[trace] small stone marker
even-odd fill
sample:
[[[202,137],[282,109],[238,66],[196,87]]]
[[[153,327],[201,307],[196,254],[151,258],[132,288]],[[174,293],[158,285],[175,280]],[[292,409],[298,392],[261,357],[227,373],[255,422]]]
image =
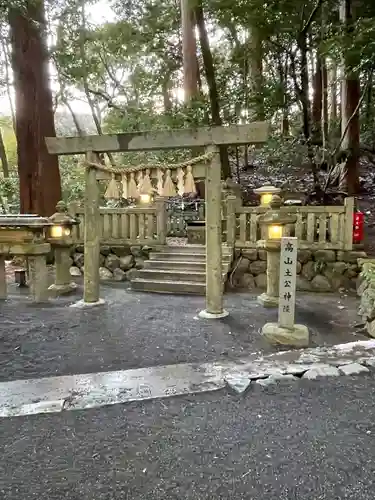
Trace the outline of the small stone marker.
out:
[[[279,291],[279,303],[278,320],[279,326],[286,328],[293,328],[294,324],[295,312],[296,288],[297,262],[297,238],[293,237],[283,237],[281,241],[280,270]]]
[[[296,286],[298,240],[294,237],[282,237],[281,242],[279,296],[279,300],[278,323],[268,323],[263,326],[262,333],[269,342],[274,345],[281,345],[301,347],[306,347],[309,343],[309,335],[308,328],[304,325],[294,324],[295,314]]]

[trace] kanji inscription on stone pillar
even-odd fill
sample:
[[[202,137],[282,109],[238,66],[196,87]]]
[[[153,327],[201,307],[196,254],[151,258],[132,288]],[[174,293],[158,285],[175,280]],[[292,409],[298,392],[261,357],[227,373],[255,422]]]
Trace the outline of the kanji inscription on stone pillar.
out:
[[[296,237],[283,237],[281,240],[280,267],[279,288],[279,301],[278,322],[280,327],[292,329],[294,327],[295,313],[296,286],[297,266],[297,249],[298,245]]]

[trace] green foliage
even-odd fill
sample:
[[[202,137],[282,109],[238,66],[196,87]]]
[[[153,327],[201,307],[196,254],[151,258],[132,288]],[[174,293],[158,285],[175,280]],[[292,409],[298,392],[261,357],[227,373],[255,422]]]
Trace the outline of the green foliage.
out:
[[[365,263],[365,264],[362,271],[360,275],[362,277],[367,281],[370,282],[375,288],[375,263],[372,263],[368,262],[370,263]]]
[[[55,44],[51,47],[51,56],[56,66],[59,86],[57,102],[63,105],[78,97],[85,101],[89,98],[104,132],[109,133],[155,129],[193,127],[210,123],[210,102],[201,51],[198,43],[198,56],[201,80],[201,95],[189,107],[183,104],[179,90],[182,86],[182,50],[179,3],[174,0],[128,0],[108,1],[108,7],[113,9],[115,20],[99,24],[91,22],[89,12],[94,0],[45,0]],[[307,149],[300,139],[301,125],[300,96],[294,84],[300,84],[300,61],[297,46],[302,31],[315,8],[316,2],[289,0],[203,0],[203,6],[213,56],[223,124],[246,122],[261,109],[265,118],[271,122],[274,132],[270,141],[258,152],[259,160],[275,169],[288,165],[299,165],[307,162]],[[344,57],[351,62],[351,70],[359,72],[364,86],[369,70],[375,66],[375,7],[363,1],[358,20],[349,31],[338,20],[338,0],[324,0],[324,37],[322,42],[322,21],[320,9],[308,29],[309,58],[319,50],[332,61],[341,62]],[[61,158],[60,163],[64,196],[67,200],[83,198],[83,170],[74,158]],[[131,154],[115,158],[121,161],[131,163],[150,161],[179,161],[187,152],[176,151],[166,154]],[[372,143],[375,111],[370,98],[362,104],[362,132],[364,140]],[[250,63],[260,55],[263,65],[260,92],[256,91]],[[12,170],[16,169],[16,147],[13,134],[4,132],[9,162]],[[290,139],[282,138],[277,134],[285,105],[288,112]],[[292,55],[297,58],[297,74],[295,83],[290,64]],[[260,41],[259,48],[254,48],[252,42],[257,36]],[[81,10],[84,3],[86,19]],[[321,151],[313,151],[318,158]]]

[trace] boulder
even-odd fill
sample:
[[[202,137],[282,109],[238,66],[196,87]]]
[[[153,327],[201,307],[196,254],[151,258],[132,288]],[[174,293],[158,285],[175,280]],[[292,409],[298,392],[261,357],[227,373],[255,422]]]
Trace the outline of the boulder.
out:
[[[312,288],[311,285],[310,281],[305,278],[301,276],[297,276],[296,281],[296,289],[300,291],[311,291]]]
[[[142,249],[140,246],[131,246],[130,248],[131,254],[135,257],[141,257],[143,256]]]
[[[120,269],[124,271],[127,271],[133,267],[135,262],[133,255],[128,255],[120,257]]]
[[[115,269],[120,267],[120,260],[117,256],[113,254],[110,254],[106,257],[105,262],[105,267],[111,271],[113,272],[114,270]]]
[[[121,245],[123,246],[115,246],[111,247],[111,252],[120,258],[122,257],[131,255],[130,246],[126,245]]]
[[[118,268],[113,271],[113,280],[116,281],[126,281],[127,279],[126,273],[122,270],[119,268]]]
[[[255,276],[266,272],[267,267],[267,263],[266,261],[258,260],[250,263],[250,272]]]
[[[144,266],[144,259],[140,257],[136,257],[135,260],[135,268],[138,269],[142,269]]]
[[[81,271],[78,267],[74,266],[71,266],[69,270],[71,276],[73,277],[77,277],[82,276],[82,272]]]
[[[248,259],[250,261],[256,261],[258,258],[258,253],[257,249],[247,249],[242,251],[242,255]]]
[[[233,268],[234,270],[235,268],[235,275],[241,275],[246,272],[248,271],[250,263],[249,259],[245,257],[241,256],[240,255],[239,260],[238,260],[234,263]]]
[[[312,290],[320,292],[326,292],[331,291],[332,288],[330,283],[326,277],[321,275],[317,275],[312,279],[311,284]]]
[[[316,274],[315,263],[312,261],[308,261],[308,262],[304,264],[302,268],[301,275],[308,280],[310,280],[311,281]]]
[[[349,278],[343,275],[335,274],[337,275],[333,275],[329,278],[328,278],[331,284],[333,290],[348,290],[354,287],[356,287],[354,286]]]
[[[74,264],[81,269],[84,264],[84,254],[82,253],[76,253],[73,258]]]
[[[244,289],[251,290],[255,289],[256,287],[255,279],[254,278],[251,274],[247,273],[244,273],[243,275],[239,277],[238,286]]]
[[[311,260],[312,260],[312,253],[310,250],[300,249],[298,251],[297,257],[298,261],[302,264],[304,264]]]
[[[267,286],[267,278],[266,274],[259,274],[259,275],[255,277],[255,282],[257,287],[260,288],[265,289]]]
[[[314,252],[314,255],[315,261],[326,262],[335,262],[336,260],[336,255],[334,250],[318,250]],[[338,259],[341,260],[343,259]]]
[[[105,256],[108,256],[111,252],[111,250],[109,246],[105,245],[104,245],[100,247],[100,253]]]
[[[357,264],[347,264],[347,268],[344,274],[349,278],[356,278],[358,275],[360,271],[360,269]]]
[[[347,263],[351,263],[355,264],[357,263],[357,259],[365,259],[367,256],[366,252],[362,251],[338,251],[337,258],[337,260],[342,261]]]
[[[152,247],[148,246],[149,245],[144,245],[142,248],[142,254],[148,257],[151,251],[152,251]]]
[[[138,274],[136,269],[134,268],[131,269],[125,273],[126,275],[127,280],[131,281],[132,279],[136,278]]]
[[[324,269],[322,274],[333,284],[334,280],[337,283],[344,279],[343,274],[346,268],[346,264],[343,262],[337,262],[333,263],[327,263]],[[340,285],[335,286],[334,284],[334,288],[339,288]]]
[[[99,276],[100,280],[104,281],[111,280],[113,277],[113,275],[111,271],[105,267],[100,267],[99,270]]]
[[[348,264],[344,262],[340,261],[329,264],[327,264],[327,267],[331,267],[334,271],[336,273],[340,274],[344,274],[344,273],[348,267]]]
[[[259,259],[265,261],[267,260],[267,253],[265,249],[259,249],[258,252]]]

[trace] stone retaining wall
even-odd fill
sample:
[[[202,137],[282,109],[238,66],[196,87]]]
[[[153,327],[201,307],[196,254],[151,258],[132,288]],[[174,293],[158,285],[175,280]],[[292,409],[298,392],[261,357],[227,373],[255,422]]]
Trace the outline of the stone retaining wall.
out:
[[[357,293],[360,297],[360,304],[358,313],[362,318],[362,320],[365,324],[367,332],[370,336],[375,337],[375,259],[367,259],[365,260],[360,260],[358,264],[362,267],[362,272],[359,279],[359,285],[357,289]]]
[[[332,292],[341,289],[356,289],[357,281],[360,270],[357,260],[366,257],[366,253],[361,251],[345,251],[323,250],[312,251],[308,250],[298,250],[297,275],[297,289],[301,291]],[[266,288],[266,279],[267,259],[265,250],[249,249],[244,249],[237,252],[230,283],[233,287],[244,289]]]
[[[299,250],[297,268],[297,289],[303,291],[329,292],[341,289],[356,289],[358,277],[360,270],[357,260],[366,258],[366,253],[361,251],[348,251],[318,250],[314,252],[307,250]],[[101,280],[128,281],[135,270],[143,268],[144,260],[148,259],[151,248],[144,246],[120,246],[116,247],[102,246],[100,256],[100,267],[99,271]],[[266,289],[266,272],[267,266],[265,250],[249,249],[244,249],[236,252],[233,267],[233,272],[229,284],[237,289],[251,290],[257,288]],[[78,245],[72,251],[70,272],[72,276],[81,276],[84,272],[84,249],[82,245]]]
[[[132,273],[134,273],[134,269],[141,269],[144,265],[144,260],[148,259],[149,254],[151,247],[130,246],[120,246],[116,247],[102,246],[100,252],[100,263],[99,274],[101,280],[126,281],[130,279]],[[84,272],[84,250],[83,246],[79,245],[71,251],[71,261],[70,274],[73,276],[81,276]]]

